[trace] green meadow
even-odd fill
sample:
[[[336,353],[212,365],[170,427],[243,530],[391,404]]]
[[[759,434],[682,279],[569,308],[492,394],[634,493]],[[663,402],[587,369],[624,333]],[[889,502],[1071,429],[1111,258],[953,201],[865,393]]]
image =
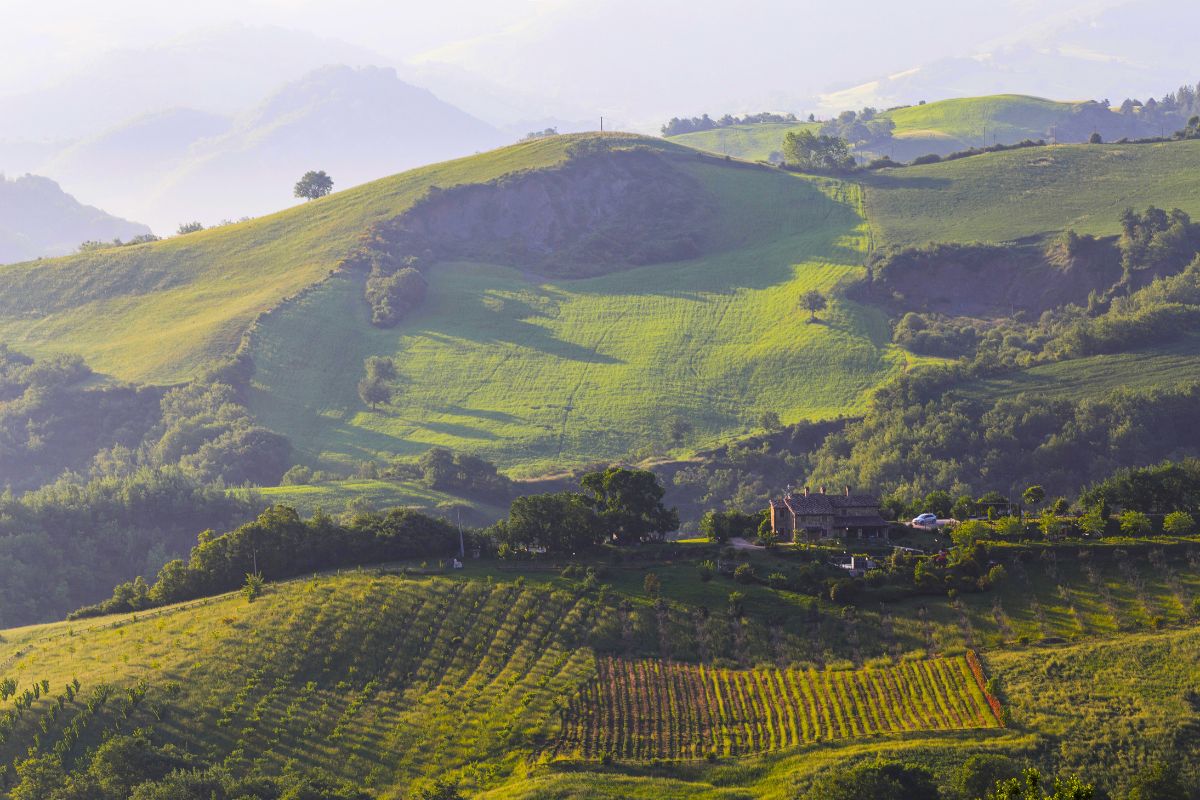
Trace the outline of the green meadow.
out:
[[[1004,242],[1055,234],[1069,228],[1083,234],[1114,235],[1120,232],[1119,215],[1126,207],[1142,210],[1151,205],[1169,209],[1177,207],[1195,216],[1200,214],[1200,184],[1193,178],[1200,166],[1200,140],[1140,145],[1060,145],[986,154],[947,162],[878,172],[863,179],[867,211],[877,244],[914,245],[929,242]]]
[[[426,303],[394,330],[369,326],[357,276],[339,275],[269,317],[257,329],[250,351],[256,367],[250,406],[258,420],[289,437],[313,465],[417,454],[431,445],[475,452],[519,473],[618,459],[648,446],[666,449],[669,419],[682,415],[695,427],[680,445],[685,449],[711,444],[753,429],[762,411],[777,411],[785,422],[835,417],[860,410],[868,392],[907,365],[906,355],[890,345],[886,316],[876,310],[835,296],[816,325],[797,306],[800,295],[811,288],[833,295],[840,282],[859,276],[867,239],[855,186],[715,161],[686,164],[720,209],[715,251],[693,261],[652,265],[583,280],[551,281],[507,267],[475,263],[438,264],[432,271]],[[372,412],[356,395],[366,356],[393,356],[399,372],[394,401]]]

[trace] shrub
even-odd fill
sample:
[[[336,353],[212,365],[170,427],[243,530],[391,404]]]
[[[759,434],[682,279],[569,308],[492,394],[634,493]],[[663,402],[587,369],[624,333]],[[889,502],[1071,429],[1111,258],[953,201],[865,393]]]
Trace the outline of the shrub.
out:
[[[1119,519],[1121,532],[1129,536],[1140,536],[1149,533],[1152,527],[1150,519],[1144,512],[1131,510],[1126,510],[1120,515]]]
[[[1195,521],[1191,514],[1183,511],[1176,511],[1169,514],[1164,518],[1163,527],[1165,532],[1177,535],[1185,535],[1191,533],[1195,530]]]
[[[711,581],[716,571],[716,565],[710,560],[700,561],[698,565],[699,578],[703,582]]]
[[[656,574],[651,572],[646,574],[643,583],[643,588],[646,594],[651,597],[658,597],[661,591],[661,580]]]
[[[752,564],[745,563],[738,566],[734,572],[734,578],[738,583],[747,584],[754,582],[757,579]]]

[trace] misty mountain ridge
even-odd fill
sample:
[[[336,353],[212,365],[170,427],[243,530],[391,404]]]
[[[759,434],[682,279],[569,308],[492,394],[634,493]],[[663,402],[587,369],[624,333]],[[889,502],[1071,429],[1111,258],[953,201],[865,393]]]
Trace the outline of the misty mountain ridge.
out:
[[[150,229],[144,225],[113,216],[97,208],[81,204],[51,179],[30,175],[8,180],[0,173],[0,264],[19,262],[45,256],[58,256],[74,252],[80,243],[88,240],[109,241],[115,238],[127,239],[150,233]]]

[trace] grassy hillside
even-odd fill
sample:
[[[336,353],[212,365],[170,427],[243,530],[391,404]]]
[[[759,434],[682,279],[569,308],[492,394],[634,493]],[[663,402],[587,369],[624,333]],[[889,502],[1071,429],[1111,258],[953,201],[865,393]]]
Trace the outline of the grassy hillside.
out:
[[[259,421],[288,436],[308,462],[347,462],[418,453],[431,445],[474,451],[503,465],[528,471],[614,459],[667,440],[668,420],[678,414],[695,426],[684,447],[708,444],[751,427],[761,412],[774,409],[785,421],[838,416],[858,409],[869,390],[905,366],[903,354],[889,346],[886,319],[879,311],[837,298],[818,324],[809,324],[796,303],[806,289],[831,292],[839,282],[860,273],[866,231],[853,186],[736,164],[682,157],[678,161],[717,208],[713,251],[695,260],[647,266],[584,280],[552,281],[511,268],[479,263],[438,264],[429,271],[430,289],[425,304],[393,330],[370,326],[358,275],[341,274],[263,321],[250,350],[256,365],[251,407]],[[400,373],[397,399],[373,413],[356,395],[364,358],[374,355],[393,357]]]
[[[972,147],[1045,138],[1053,125],[1060,123],[1070,115],[1073,104],[1020,95],[996,95],[946,100],[884,112],[881,116],[890,118],[895,124],[892,141],[878,149],[877,155],[888,155],[896,160],[905,161],[930,153],[943,154]],[[784,138],[789,131],[821,128],[819,123],[734,125],[670,137],[670,141],[718,154],[753,160],[766,160],[772,152],[781,150]]]
[[[933,152],[945,152],[998,143],[1011,143],[1027,139],[1044,139],[1052,126],[1063,121],[1070,114],[1073,104],[1022,95],[996,95],[980,97],[950,99],[885,112],[897,126],[892,133],[897,142],[897,150],[921,150],[916,155]]]
[[[784,138],[788,132],[806,130],[819,131],[820,123],[762,123],[732,126],[677,135],[668,138],[672,142],[716,154],[755,161],[768,161],[772,154],[781,151]]]
[[[722,613],[728,581],[699,582],[691,564],[652,566],[663,578],[663,602],[656,604],[641,591],[642,568],[612,568],[600,591],[535,566],[514,570],[474,562],[452,578],[356,571],[274,584],[254,603],[232,594],[144,613],[0,631],[0,666],[22,692],[43,680],[50,687],[18,713],[9,698],[0,761],[58,751],[70,766],[105,735],[147,727],[156,739],[236,770],[321,767],[389,797],[403,797],[414,781],[450,774],[473,796],[788,797],[823,770],[850,760],[883,756],[923,759],[945,780],[968,752],[1001,752],[1075,770],[1115,764],[1125,774],[1151,756],[1184,752],[1189,745],[1176,734],[1196,722],[1185,691],[1200,685],[1196,666],[1200,637],[1193,621],[1200,563],[1180,550],[1132,549],[1132,559],[1115,548],[1083,558],[1071,550],[1014,565],[1003,593],[887,605],[881,629],[865,619],[874,612],[800,603],[790,593],[748,584],[744,619]],[[986,677],[995,677],[1008,728],[998,729],[970,667],[956,652],[961,636],[983,648]],[[929,649],[902,658],[889,657],[898,630],[909,628]],[[1053,649],[1024,647],[1031,637],[1078,643]],[[596,645],[618,654],[596,657]],[[697,757],[717,750],[714,764]],[[74,694],[61,688],[78,679]]]
[[[1167,344],[1121,353],[1087,357],[1045,364],[1003,375],[972,382],[954,390],[968,396],[991,399],[1010,396],[1025,392],[1046,396],[1075,399],[1100,396],[1119,388],[1140,389],[1167,388],[1194,381],[1200,372],[1200,337],[1191,335]]]
[[[379,510],[396,507],[414,508],[433,514],[452,514],[456,509],[461,513],[464,524],[487,524],[503,516],[507,509],[465,499],[429,488],[414,480],[372,479],[354,479],[341,481],[328,481],[305,485],[288,485],[256,488],[252,490],[230,489],[230,493],[236,496],[250,493],[267,504],[283,503],[309,517],[318,507],[330,514],[340,513],[352,507]]]
[[[456,161],[433,165],[339,192],[326,198],[262,218],[140,246],[103,250],[69,257],[0,267],[0,339],[33,356],[64,352],[81,354],[95,370],[126,380],[167,383],[185,380],[214,358],[231,354],[256,316],[326,276],[352,248],[370,223],[402,213],[433,184],[442,187],[489,180],[513,171],[560,163],[574,137],[556,137],[521,144]]]
[[[993,153],[942,163],[882,172],[865,178],[867,212],[878,244],[908,245],[929,242],[1001,242],[1056,233],[1071,227],[1080,233],[1111,235],[1119,232],[1119,214],[1126,208],[1143,209],[1151,204],[1169,209],[1178,206],[1194,216],[1200,214],[1200,186],[1190,177],[1200,166],[1200,140],[1150,145],[1067,145]]]

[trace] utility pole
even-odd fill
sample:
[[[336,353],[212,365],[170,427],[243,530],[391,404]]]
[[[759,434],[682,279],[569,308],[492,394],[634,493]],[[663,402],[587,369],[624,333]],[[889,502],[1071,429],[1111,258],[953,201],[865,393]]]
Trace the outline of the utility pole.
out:
[[[465,544],[463,531],[461,523],[461,511],[456,508],[456,517],[458,525],[458,529],[460,540],[460,560],[465,564]]]
[[[600,132],[604,132],[604,118],[602,115],[600,118]]]

